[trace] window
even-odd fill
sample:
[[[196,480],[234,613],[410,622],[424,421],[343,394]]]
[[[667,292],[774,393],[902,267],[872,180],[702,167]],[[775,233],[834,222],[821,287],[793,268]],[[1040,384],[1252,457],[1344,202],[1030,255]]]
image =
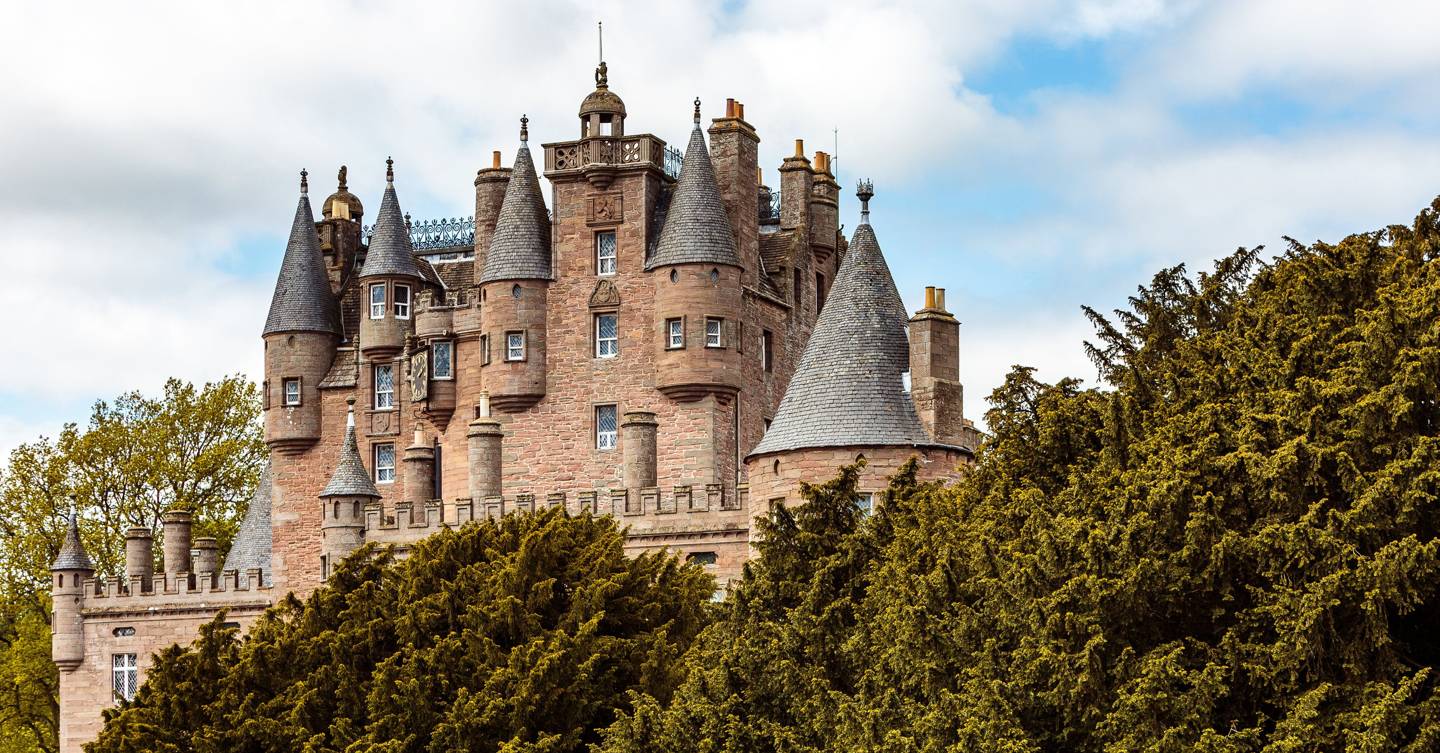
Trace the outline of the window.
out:
[[[706,326],[706,347],[713,348],[723,347],[723,319],[712,317],[707,317],[705,322]]]
[[[762,419],[763,423],[764,430],[767,431],[769,430],[773,422],[773,419],[769,418]]]
[[[696,552],[689,554],[686,558],[687,562],[693,563],[705,567],[715,567],[718,560],[717,552],[706,552]]]
[[[595,237],[596,255],[596,270],[598,275],[614,275],[617,271],[617,248],[616,233],[612,231],[598,232]]]
[[[370,285],[370,313],[369,315],[371,319],[383,319],[385,314],[385,283],[378,283]]]
[[[283,380],[283,405],[287,406],[299,406],[301,403],[301,384],[299,378],[287,378]]]
[[[135,628],[128,626],[114,628],[111,633],[116,637],[130,637],[136,634]]]
[[[390,409],[394,407],[394,397],[393,364],[374,365],[374,393],[373,408],[378,409]]]
[[[867,517],[873,513],[874,494],[869,492],[862,492],[857,495],[856,503],[859,508],[862,515]]]
[[[267,379],[262,382],[262,410],[269,410],[271,406],[271,395],[269,391],[269,387],[270,383]]]
[[[669,349],[678,349],[684,347],[684,340],[683,319],[677,318],[666,319],[666,347]]]
[[[792,293],[793,302],[798,306],[802,301],[803,294],[802,283],[802,271],[798,268],[793,268]]]
[[[490,362],[490,357],[489,340],[488,335],[484,335],[482,334],[479,339],[480,361],[482,365],[488,365]]]
[[[816,286],[815,284],[817,306],[816,304],[817,315],[823,308],[825,297],[825,278],[822,273],[816,272]]]
[[[432,353],[431,364],[432,378],[444,380],[453,379],[453,343],[449,341],[437,341],[431,344]]]
[[[133,701],[138,687],[138,670],[137,655],[133,653],[112,655],[112,686],[114,697],[116,703]]]
[[[596,405],[595,410],[596,448],[602,450],[614,450],[617,444],[617,405],[610,405]]]
[[[506,361],[523,361],[525,358],[525,336],[524,332],[506,332]]]
[[[761,343],[761,356],[763,371],[769,372],[773,371],[773,334],[768,330],[762,330]]]
[[[393,483],[395,479],[395,447],[393,443],[383,443],[374,445],[374,457],[375,477],[376,483]]]
[[[396,284],[394,291],[394,310],[396,318],[401,319],[408,319],[410,316],[410,287],[407,285]]]
[[[599,358],[605,358],[612,357],[618,354],[618,326],[616,314],[597,314],[595,318],[595,355]]]

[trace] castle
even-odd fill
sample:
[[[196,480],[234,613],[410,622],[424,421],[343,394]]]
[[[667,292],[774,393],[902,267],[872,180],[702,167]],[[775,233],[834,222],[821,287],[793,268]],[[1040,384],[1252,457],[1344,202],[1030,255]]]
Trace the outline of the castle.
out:
[[[171,511],[162,516],[162,568],[157,572],[150,528],[127,532],[124,576],[97,577],[73,521],[54,568],[53,658],[60,670],[60,751],[74,753],[99,733],[102,709],[133,695],[155,651],[188,640],[221,609],[243,630],[282,594],[313,591],[344,556],[368,541],[405,547],[447,525],[549,507],[619,517],[631,552],[670,549],[712,570],[721,584],[738,574],[749,553],[752,520],[863,455],[861,505],[868,505],[900,464],[918,455],[921,479],[951,479],[971,457],[976,429],[963,417],[958,368],[958,321],[945,308],[943,289],[926,288],[925,306],[911,317],[904,308],[868,218],[869,183],[860,183],[861,221],[848,242],[839,225],[840,189],[824,151],[807,158],[801,141],[779,167],[776,189],[762,183],[756,131],[734,99],[703,130],[698,99],[684,156],[653,135],[629,133],[625,104],[609,87],[603,61],[593,90],[580,104],[578,139],[543,144],[543,172],[553,190],[547,210],[523,117],[513,168],[501,167],[501,153],[476,175],[474,222],[411,222],[401,207],[393,163],[372,227],[340,168],[339,184],[314,219],[303,171],[300,196],[264,330],[264,424],[271,459],[224,563],[213,539],[191,539],[189,512]]]

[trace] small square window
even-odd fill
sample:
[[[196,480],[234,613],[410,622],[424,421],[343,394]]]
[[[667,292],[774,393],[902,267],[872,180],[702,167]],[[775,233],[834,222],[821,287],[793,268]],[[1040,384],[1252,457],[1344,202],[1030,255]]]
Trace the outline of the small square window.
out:
[[[596,269],[598,275],[606,276],[616,274],[618,266],[617,240],[615,231],[604,231],[596,234],[595,238],[596,252]]]
[[[597,314],[595,318],[595,354],[597,358],[608,358],[618,355],[618,323],[616,314]]]
[[[409,286],[397,284],[394,291],[395,300],[394,303],[394,310],[396,318],[401,319],[408,319],[410,316],[410,294],[411,290]]]
[[[394,407],[394,392],[393,365],[388,364],[374,365],[374,393],[373,408],[378,409],[390,409]]]
[[[453,379],[453,343],[449,341],[435,341],[431,346],[432,353],[431,364],[432,378],[442,380]]]
[[[521,361],[525,360],[525,336],[524,332],[506,332],[506,361]]]
[[[375,482],[380,483],[393,483],[395,479],[395,447],[393,443],[383,443],[374,445]]]
[[[723,347],[723,324],[724,320],[720,318],[708,317],[705,322],[706,326],[706,347],[711,348],[716,348]]]
[[[386,296],[384,283],[377,283],[371,285],[369,289],[370,299],[370,308],[369,317],[372,319],[383,319],[385,315],[385,300]]]
[[[669,349],[679,349],[684,347],[684,340],[683,319],[679,318],[666,319],[666,347]]]
[[[600,450],[612,450],[616,448],[617,442],[617,405],[596,405],[595,410],[596,448]]]
[[[761,341],[761,356],[763,371],[768,372],[773,371],[773,334],[768,330],[762,330]]]
[[[288,407],[299,406],[301,403],[301,382],[299,378],[287,378],[283,380],[283,405]]]

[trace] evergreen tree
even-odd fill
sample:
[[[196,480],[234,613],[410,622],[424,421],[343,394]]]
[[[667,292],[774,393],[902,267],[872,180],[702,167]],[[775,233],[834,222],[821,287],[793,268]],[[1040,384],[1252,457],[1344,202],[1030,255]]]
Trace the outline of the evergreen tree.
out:
[[[172,648],[162,656],[132,703],[107,713],[107,725],[89,753],[152,751],[208,753],[455,752],[561,753],[586,749],[636,694],[665,701],[681,679],[681,657],[703,625],[714,580],[700,568],[665,554],[624,555],[622,533],[611,518],[575,517],[553,510],[470,524],[425,538],[402,561],[371,545],[345,561],[328,583],[302,602],[291,597],[268,612],[241,641],[215,621],[190,648]]]

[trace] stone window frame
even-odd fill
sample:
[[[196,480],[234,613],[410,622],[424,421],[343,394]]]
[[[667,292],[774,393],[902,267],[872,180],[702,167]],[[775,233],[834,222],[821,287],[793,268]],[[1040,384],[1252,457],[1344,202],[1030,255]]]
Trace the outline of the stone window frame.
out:
[[[509,330],[505,331],[505,356],[504,360],[507,362],[526,362],[528,353],[528,339],[526,330],[523,329],[519,330]],[[520,356],[513,356],[513,347],[510,339],[514,336],[519,336],[519,340]]]
[[[705,347],[713,349],[723,349],[726,347],[724,334],[725,326],[725,318],[713,316],[705,316]],[[711,328],[712,322],[715,326],[715,340],[712,344],[711,335]]]
[[[371,451],[374,470],[374,481],[378,484],[393,484],[396,479],[396,465],[395,444],[391,442],[380,442],[372,445]],[[383,466],[381,460],[382,452],[388,448],[389,464]]]
[[[369,298],[369,319],[374,320],[384,320],[387,308],[387,283],[383,282],[376,283],[372,283],[368,286]],[[379,301],[376,300],[376,292],[379,291]]]
[[[402,320],[407,320],[411,318],[411,313],[413,306],[412,292],[411,287],[407,284],[396,283],[393,287],[393,307],[395,318]],[[403,302],[401,300],[401,291],[404,291]]]
[[[491,363],[490,348],[490,340],[488,334],[481,334],[478,339],[481,365],[488,365]]]
[[[455,345],[454,341],[446,339],[431,341],[431,352],[430,362],[432,371],[431,376],[432,380],[453,381],[455,372]],[[439,374],[436,365],[442,362],[435,356],[435,349],[441,346],[448,348],[449,356],[445,363],[449,366],[448,373],[443,375]]]
[[[302,405],[303,401],[303,392],[302,377],[284,377],[281,384],[282,388],[281,399],[282,407],[298,407]],[[290,393],[289,389],[292,384],[294,385],[294,401],[290,401]]]
[[[138,654],[131,652],[112,654],[112,699],[115,705],[125,702],[133,701],[140,684],[139,679]]]
[[[619,427],[620,412],[618,403],[612,402],[597,402],[592,405],[592,416],[594,448],[598,451],[607,452],[612,452],[618,449]],[[602,432],[600,427],[601,411],[607,408],[613,412],[615,427],[614,431]],[[608,447],[604,441],[608,436],[609,442]]]
[[[686,346],[685,342],[686,318],[684,315],[679,317],[670,317],[665,319],[663,335],[665,344],[665,350],[683,350]],[[676,334],[679,338],[678,345],[676,342]],[[679,326],[677,332],[675,326],[677,323]]]
[[[619,319],[617,311],[596,312],[592,317],[593,354],[596,359],[606,359],[618,357],[620,353],[619,342]],[[613,338],[601,338],[601,320],[608,317],[614,320],[615,333]],[[612,349],[607,353],[601,351],[604,343],[612,343]]]
[[[372,409],[379,411],[396,410],[395,397],[395,378],[394,363],[377,363],[372,365]],[[390,373],[390,387],[388,391],[382,392],[380,386],[379,373],[381,369],[388,369]],[[382,394],[387,398],[382,406]]]
[[[773,342],[773,334],[770,330],[762,328],[760,350],[762,369],[766,373],[773,372],[774,363]]]
[[[618,273],[618,232],[613,229],[595,231],[594,236],[594,266],[596,275],[602,277],[615,277]],[[601,238],[606,235],[612,236],[611,250],[613,254],[608,257],[602,256]],[[611,262],[611,271],[605,271],[603,262],[607,260]]]

